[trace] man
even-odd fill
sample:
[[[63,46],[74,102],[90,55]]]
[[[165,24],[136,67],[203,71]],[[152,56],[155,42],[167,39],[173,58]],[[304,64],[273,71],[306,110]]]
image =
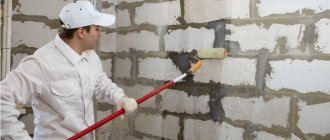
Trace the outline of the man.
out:
[[[34,114],[34,121],[35,127],[33,139],[40,140],[45,140],[49,139],[54,140],[66,139],[83,130],[95,123],[93,103],[92,99],[94,95],[99,100],[105,101],[111,104],[116,104],[119,108],[123,107],[128,112],[132,112],[137,108],[137,104],[135,100],[126,96],[121,88],[112,82],[103,71],[100,59],[93,49],[97,41],[100,37],[100,26],[109,26],[113,24],[116,19],[113,15],[99,13],[89,1],[77,1],[77,2],[69,4],[62,9],[59,16],[62,24],[63,29],[55,39],[36,51],[34,54],[23,59],[17,68],[9,73],[1,83],[1,140],[12,139],[19,140],[31,139],[24,128],[24,124],[16,119],[20,113],[15,107],[18,105],[23,105],[31,101]],[[82,138],[88,140],[94,139],[94,133],[90,133]]]

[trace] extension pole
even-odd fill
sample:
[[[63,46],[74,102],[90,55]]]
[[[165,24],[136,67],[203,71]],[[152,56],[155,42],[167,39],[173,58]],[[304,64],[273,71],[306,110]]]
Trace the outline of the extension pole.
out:
[[[140,104],[165,89],[169,87],[175,83],[181,80],[186,77],[189,73],[193,73],[202,66],[202,62],[200,59],[195,65],[191,67],[191,69],[187,72],[183,74],[175,79],[168,82],[164,85],[153,91],[142,97],[137,100],[137,104]],[[111,115],[98,122],[82,131],[67,139],[68,140],[76,140],[80,138],[85,135],[101,126],[110,121],[123,114],[125,111],[124,109],[120,109]]]

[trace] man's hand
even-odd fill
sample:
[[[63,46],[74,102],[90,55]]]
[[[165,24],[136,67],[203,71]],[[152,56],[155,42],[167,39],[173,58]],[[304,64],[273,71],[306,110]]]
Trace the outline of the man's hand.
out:
[[[118,102],[117,103],[117,110],[120,110],[121,108],[125,108],[124,109],[126,113],[127,114],[131,113],[137,109],[137,103],[135,99],[133,98],[129,98],[125,96],[121,98],[120,98]],[[124,117],[123,115],[122,115],[120,117],[123,121]]]

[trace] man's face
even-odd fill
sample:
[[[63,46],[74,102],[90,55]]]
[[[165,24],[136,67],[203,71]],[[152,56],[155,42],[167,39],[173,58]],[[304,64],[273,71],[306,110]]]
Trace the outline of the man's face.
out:
[[[96,25],[91,25],[90,32],[88,33],[86,29],[85,32],[85,33],[83,41],[83,45],[86,51],[87,50],[94,49],[96,45],[98,40],[99,40],[101,33],[101,27]]]

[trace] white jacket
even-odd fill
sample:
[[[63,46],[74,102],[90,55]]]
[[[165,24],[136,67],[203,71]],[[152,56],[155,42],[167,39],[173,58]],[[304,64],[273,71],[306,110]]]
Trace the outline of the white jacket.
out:
[[[106,101],[114,105],[124,94],[123,90],[111,81],[103,71],[100,59],[94,50],[88,50],[79,55],[72,49],[58,36],[54,40],[36,51],[33,55],[24,58],[16,69],[7,74],[6,78],[1,83],[1,140],[11,139],[20,140],[31,139],[24,128],[24,124],[16,119],[20,114],[15,108],[17,104],[25,104],[31,101],[34,114],[34,121],[35,127],[33,140],[63,140],[68,138],[90,126],[95,123],[93,103],[92,99],[93,95],[99,100]],[[91,133],[82,138],[89,140],[94,138],[93,134]]]

